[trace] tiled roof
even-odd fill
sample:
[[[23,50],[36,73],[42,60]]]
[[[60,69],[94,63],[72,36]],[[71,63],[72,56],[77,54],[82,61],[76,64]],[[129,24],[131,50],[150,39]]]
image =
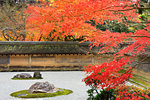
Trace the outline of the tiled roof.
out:
[[[7,41],[3,42],[0,42],[0,55],[4,55],[19,54],[84,54],[97,53],[99,49],[98,50],[98,46],[97,48],[93,48],[91,51],[89,48],[89,46],[90,42],[80,43],[79,45],[79,42],[67,42],[69,41],[65,42],[35,42],[23,41],[25,42],[19,41]]]
[[[44,42],[22,41],[6,41],[2,42],[1,40],[0,45],[0,55],[4,55],[25,54],[98,54],[99,51],[101,47],[95,47],[91,49],[89,49],[89,46],[90,42],[78,43],[80,42],[63,41],[56,42],[52,41]],[[107,54],[113,54],[117,52],[121,49],[125,49],[127,45],[130,45],[127,43],[123,43],[125,44],[120,45],[120,48],[112,48],[114,49],[110,52],[107,52]],[[139,55],[143,55],[147,54],[150,55],[150,47],[146,48],[144,53],[137,54]],[[133,55],[128,53],[127,53],[127,55]]]

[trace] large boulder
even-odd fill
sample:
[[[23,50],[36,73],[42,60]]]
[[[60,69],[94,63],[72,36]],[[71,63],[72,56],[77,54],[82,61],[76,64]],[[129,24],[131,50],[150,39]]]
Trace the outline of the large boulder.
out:
[[[20,73],[22,74],[18,74],[13,77],[14,78],[25,78],[23,79],[28,78],[32,78],[32,76],[30,74],[26,73]]]
[[[28,91],[30,92],[28,93],[53,93],[58,91],[59,89],[54,86],[55,85],[48,83],[50,82],[37,82],[31,86]]]
[[[34,72],[33,78],[42,78],[42,76],[39,71],[35,71],[37,72]]]

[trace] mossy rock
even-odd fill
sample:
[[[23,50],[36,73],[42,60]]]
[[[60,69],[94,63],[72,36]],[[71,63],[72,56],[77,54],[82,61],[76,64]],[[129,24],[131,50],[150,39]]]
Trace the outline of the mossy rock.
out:
[[[44,79],[42,78],[36,78],[32,77],[34,78],[10,78],[13,80],[27,80],[40,79]]]
[[[14,97],[23,98],[40,98],[49,97],[53,97],[63,95],[67,95],[73,92],[73,91],[65,89],[59,89],[61,90],[54,93],[36,93],[32,94],[27,91],[29,90],[23,90],[12,93],[10,95]]]

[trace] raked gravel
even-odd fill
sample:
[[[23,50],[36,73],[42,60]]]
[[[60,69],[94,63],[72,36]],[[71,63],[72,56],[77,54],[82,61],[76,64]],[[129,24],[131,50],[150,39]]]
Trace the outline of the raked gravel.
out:
[[[82,83],[82,79],[86,76],[83,71],[51,71],[47,72],[41,72],[43,79],[37,80],[11,80],[12,77],[17,74],[22,73],[28,73],[32,75],[33,75],[33,72],[0,72],[0,100],[86,100],[88,96],[87,92],[85,92],[89,89],[88,85],[87,87],[83,81]],[[73,91],[73,93],[68,95],[54,97],[48,98],[29,99],[25,99],[15,98],[10,96],[11,93],[14,92],[22,90],[29,89],[30,86],[36,82],[44,82],[47,81],[50,83],[54,84],[54,86],[60,88],[69,89]],[[131,83],[127,83],[128,85],[132,85]]]

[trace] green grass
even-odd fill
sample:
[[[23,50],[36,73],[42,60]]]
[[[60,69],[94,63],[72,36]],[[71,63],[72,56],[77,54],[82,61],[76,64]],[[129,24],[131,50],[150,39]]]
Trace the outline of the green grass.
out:
[[[139,83],[145,86],[144,89],[145,87],[150,88],[150,79],[148,79],[142,76],[135,74],[131,77],[131,79],[136,82],[133,84],[140,86],[140,85],[135,83],[138,83]],[[123,73],[127,70],[123,69],[119,71],[119,73]],[[132,81],[129,82],[134,83]],[[142,85],[141,87],[143,87]]]
[[[148,79],[144,77],[134,74],[133,77],[135,77],[143,80],[147,82],[150,82],[150,79]]]
[[[67,95],[73,92],[70,90],[64,89],[63,91],[59,91],[54,93],[38,93],[32,94],[27,91],[29,90],[24,90],[15,92],[10,94],[11,96],[21,98],[38,98],[49,97],[53,97],[63,95]],[[18,96],[22,94],[27,94],[24,96]]]
[[[132,80],[143,85],[148,88],[150,88],[150,83],[148,83],[144,81],[141,79],[135,78],[131,78]],[[130,82],[132,82],[131,80]],[[136,84],[136,83],[135,82],[135,84]],[[141,85],[141,87],[142,87],[142,86]]]
[[[10,78],[13,80],[27,80],[40,79],[44,79],[42,78]]]
[[[150,88],[150,80],[142,76],[141,76],[134,74],[131,78],[132,80],[145,86],[148,88]]]

